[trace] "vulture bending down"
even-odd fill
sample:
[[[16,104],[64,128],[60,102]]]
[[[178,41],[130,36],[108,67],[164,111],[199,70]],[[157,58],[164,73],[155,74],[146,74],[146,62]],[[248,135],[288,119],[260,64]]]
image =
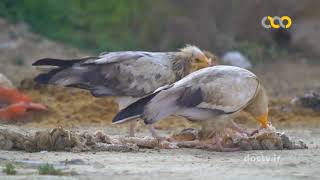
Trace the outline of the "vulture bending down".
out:
[[[94,97],[109,96],[113,96],[117,97],[119,109],[123,109],[140,98],[145,96],[153,92],[160,87],[167,84],[171,84],[179,80],[189,74],[192,68],[192,63],[203,64],[201,65],[207,67],[210,62],[201,50],[194,46],[187,46],[178,52],[155,52],[133,51],[112,52],[103,54],[96,57],[88,57],[80,59],[66,60],[55,59],[47,58],[36,61],[32,66],[55,66],[55,68],[46,73],[38,75],[35,79],[37,83],[60,85],[68,87],[74,87],[89,90]],[[130,122],[129,131],[130,136],[134,136],[134,121]]]
[[[144,120],[145,124],[150,125],[161,119],[168,117],[170,115],[177,115],[182,116],[190,120],[206,121],[211,119],[215,121],[218,130],[224,130],[223,126],[225,126],[229,119],[240,111],[244,110],[252,114],[260,123],[262,128],[268,127],[268,100],[265,91],[256,76],[249,71],[241,68],[230,66],[216,66],[212,67],[208,67],[192,73],[171,85],[164,86],[155,91],[154,93],[135,102],[119,112],[113,120],[113,123],[120,123],[140,118]],[[223,149],[218,131],[215,137],[218,147]],[[239,131],[243,131],[232,122],[233,128]],[[154,130],[150,131],[154,137],[158,137]]]

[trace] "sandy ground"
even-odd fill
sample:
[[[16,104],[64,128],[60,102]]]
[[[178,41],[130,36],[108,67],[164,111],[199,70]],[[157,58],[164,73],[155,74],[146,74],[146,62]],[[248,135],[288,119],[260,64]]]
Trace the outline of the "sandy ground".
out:
[[[79,153],[57,152],[49,152],[29,153],[13,151],[0,151],[0,166],[4,166],[5,163],[9,161],[14,162],[17,168],[18,174],[14,176],[6,176],[0,171],[1,179],[41,179],[39,178],[56,179],[60,178],[69,179],[109,179],[148,179],[152,178],[159,179],[211,179],[215,178],[222,179],[291,179],[316,179],[320,178],[318,171],[320,164],[320,129],[306,128],[304,129],[297,129],[283,130],[290,136],[296,139],[301,139],[307,143],[310,149],[304,150],[255,151],[227,152],[216,152],[194,149],[177,149],[167,150],[143,149],[138,152],[91,152]],[[67,174],[64,176],[42,176],[38,175],[37,167],[41,164],[51,163],[57,168],[61,169]],[[114,134],[124,134],[123,130],[112,129],[108,128],[106,132]],[[98,128],[83,128],[83,130],[92,131]],[[147,131],[141,131],[138,136],[146,135]]]

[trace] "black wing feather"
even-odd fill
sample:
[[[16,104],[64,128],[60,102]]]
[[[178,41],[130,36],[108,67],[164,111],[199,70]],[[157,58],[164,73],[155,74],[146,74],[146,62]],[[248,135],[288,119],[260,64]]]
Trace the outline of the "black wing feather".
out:
[[[100,57],[84,57],[86,58],[74,59],[61,59],[49,58],[45,58],[38,60],[31,65],[33,66],[44,66],[42,65],[51,66],[68,67],[80,62],[92,59],[97,59]]]
[[[198,105],[203,101],[203,97],[201,88],[193,89],[191,87],[187,87],[183,93],[179,98],[177,101],[179,105],[186,107],[194,107]]]

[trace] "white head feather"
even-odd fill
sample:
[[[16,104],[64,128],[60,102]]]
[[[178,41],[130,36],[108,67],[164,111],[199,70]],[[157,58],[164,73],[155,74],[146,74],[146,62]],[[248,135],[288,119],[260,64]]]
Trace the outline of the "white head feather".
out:
[[[193,57],[199,57],[204,55],[204,54],[198,47],[191,45],[187,45],[183,48],[179,50],[186,55]]]

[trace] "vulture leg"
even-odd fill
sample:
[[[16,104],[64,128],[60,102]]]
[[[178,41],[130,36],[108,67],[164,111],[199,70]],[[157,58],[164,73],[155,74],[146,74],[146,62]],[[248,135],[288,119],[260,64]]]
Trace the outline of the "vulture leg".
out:
[[[246,134],[247,136],[251,136],[252,133],[247,132],[247,131],[242,128],[236,123],[232,120],[231,121],[231,128],[238,132],[242,134]]]
[[[137,123],[138,122],[134,120],[132,121],[127,122],[129,123],[129,128],[128,133],[129,131],[129,137],[135,137],[135,128]]]
[[[118,102],[118,107],[119,111],[123,110],[124,109],[131,104],[138,100],[140,98],[126,97],[118,97],[116,100],[117,104]],[[133,121],[129,121],[128,124],[128,133],[129,137],[135,137],[135,128],[137,123],[134,119]]]
[[[159,141],[163,141],[168,139],[166,138],[158,135],[158,134],[155,129],[153,124],[148,124],[147,126],[152,136],[153,137],[159,140]]]

